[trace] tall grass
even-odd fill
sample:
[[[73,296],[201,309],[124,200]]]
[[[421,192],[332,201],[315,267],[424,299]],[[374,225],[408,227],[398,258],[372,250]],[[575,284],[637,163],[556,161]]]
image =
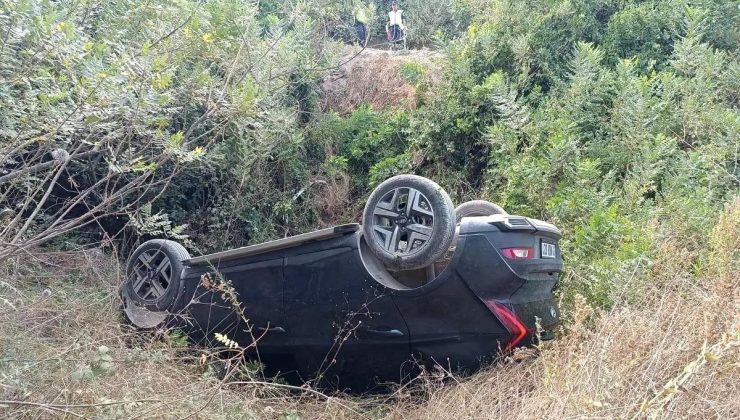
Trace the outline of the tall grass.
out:
[[[70,417],[137,418],[142,417],[183,418],[487,418],[736,418],[740,413],[740,286],[740,199],[727,205],[708,239],[708,249],[688,249],[670,236],[654,243],[656,262],[651,270],[617,290],[610,310],[593,309],[578,295],[558,338],[535,349],[521,349],[484,371],[464,379],[444,371],[428,372],[388,396],[328,396],[316,390],[296,390],[275,382],[222,380],[212,362],[210,350],[189,348],[175,332],[138,332],[121,323],[117,293],[121,270],[113,259],[96,252],[47,253],[17,260],[3,267],[0,299],[0,417]],[[708,257],[700,273],[684,262],[703,252]]]

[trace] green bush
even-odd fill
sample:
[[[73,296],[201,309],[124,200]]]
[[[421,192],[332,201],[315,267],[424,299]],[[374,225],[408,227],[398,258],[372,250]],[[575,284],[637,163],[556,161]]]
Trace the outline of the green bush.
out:
[[[417,109],[381,112],[363,105],[346,117],[320,114],[318,86],[338,46],[325,35],[334,36],[351,12],[349,2],[261,2],[257,9],[250,3],[223,1],[153,5],[133,0],[96,5],[86,14],[68,4],[30,1],[3,3],[0,26],[10,29],[2,45],[0,96],[0,139],[5,151],[24,150],[5,161],[20,162],[24,154],[44,156],[47,147],[93,147],[86,142],[102,141],[103,150],[123,151],[72,167],[70,177],[79,186],[91,185],[104,172],[154,175],[153,157],[174,156],[172,161],[156,169],[173,175],[166,191],[134,219],[141,227],[166,221],[182,227],[167,234],[188,235],[200,250],[222,249],[302,232],[337,221],[352,220],[369,191],[383,179],[408,171],[436,179],[458,203],[471,198],[489,198],[515,213],[554,221],[565,233],[563,244],[566,266],[562,292],[567,300],[580,293],[599,306],[609,306],[614,294],[649,266],[663,237],[675,237],[691,249],[696,273],[704,268],[706,238],[723,204],[738,195],[740,133],[737,2],[576,0],[566,1],[445,0],[401,2],[413,36],[420,45],[444,38],[444,59],[437,68],[425,70],[412,60],[399,68],[404,80],[417,87]],[[31,182],[49,182],[28,176],[0,192],[0,221],[13,220]],[[389,2],[377,2],[379,26]],[[65,121],[71,108],[81,110]]]
[[[373,111],[369,106],[362,106],[347,118],[330,115],[318,120],[309,130],[309,142],[322,144],[323,150],[330,151],[324,158],[335,164],[340,161],[347,173],[352,174],[353,196],[360,197],[376,184],[378,175],[394,173],[406,167],[404,153],[408,146],[405,132],[408,122],[404,111],[390,114]]]
[[[649,1],[629,6],[615,14],[609,22],[607,33],[604,40],[605,49],[614,60],[626,58],[635,58],[644,70],[649,70],[659,64],[665,64],[672,51],[673,45],[679,36],[680,28],[683,18],[682,2]]]
[[[466,29],[471,17],[467,2],[463,0],[407,0],[399,3],[404,12],[408,28],[408,42],[414,46],[428,46],[434,43],[439,43],[453,38]]]

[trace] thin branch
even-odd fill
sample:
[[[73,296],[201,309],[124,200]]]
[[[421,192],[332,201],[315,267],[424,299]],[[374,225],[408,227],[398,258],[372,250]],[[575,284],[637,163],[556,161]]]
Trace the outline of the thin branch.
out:
[[[20,238],[21,238],[41,210],[48,199],[58,180],[60,176],[63,172],[67,164],[68,159],[60,164],[43,197],[41,199],[36,205],[36,207],[19,230],[11,242],[16,242]]]
[[[18,177],[26,174],[43,170],[52,167],[59,162],[55,160],[52,160],[40,163],[19,169],[0,177],[0,185],[1,185]],[[101,152],[98,150],[92,150],[76,154],[70,156],[69,160],[80,160]]]
[[[59,409],[74,408],[90,408],[95,407],[116,405],[145,402],[161,402],[161,400],[153,399],[138,399],[140,400],[115,401],[91,404],[64,404],[44,403],[40,403],[12,400],[0,400],[0,404],[9,405],[13,405],[24,406],[22,405],[41,407],[53,409],[55,408]]]
[[[191,13],[180,25],[174,28],[168,33],[167,34],[151,43],[149,47],[152,48],[154,47],[161,42],[169,38],[186,25],[187,25],[192,18],[193,17],[193,13]]]

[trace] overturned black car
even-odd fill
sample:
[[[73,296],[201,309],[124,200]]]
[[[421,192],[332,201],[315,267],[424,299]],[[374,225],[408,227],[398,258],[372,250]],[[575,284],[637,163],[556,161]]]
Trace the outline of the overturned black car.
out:
[[[243,345],[257,341],[252,355],[259,358],[268,370],[308,381],[320,377],[322,384],[334,387],[365,389],[379,383],[401,381],[421,365],[442,365],[446,369],[471,372],[503,351],[531,343],[538,328],[542,337],[548,338],[559,317],[552,293],[563,266],[558,244],[561,234],[555,226],[539,220],[506,214],[499,206],[483,201],[472,201],[454,209],[448,194],[433,181],[413,175],[400,175],[383,182],[369,197],[363,216],[363,224],[350,224],[242,248],[192,258],[180,244],[164,240],[147,241],[137,248],[129,260],[127,278],[121,289],[125,317],[138,328],[176,327],[184,331],[195,344],[218,345],[214,334],[223,334]]]

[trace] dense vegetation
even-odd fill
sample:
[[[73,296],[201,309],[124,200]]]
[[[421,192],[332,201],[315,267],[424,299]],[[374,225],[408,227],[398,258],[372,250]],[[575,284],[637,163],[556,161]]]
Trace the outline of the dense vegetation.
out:
[[[18,257],[38,250],[125,243],[158,235],[186,240],[193,253],[244,245],[357,219],[365,198],[378,181],[405,171],[427,176],[441,184],[458,204],[473,198],[491,199],[511,212],[552,221],[564,231],[563,252],[567,264],[560,291],[573,325],[602,332],[612,321],[624,328],[639,324],[647,332],[651,313],[609,313],[597,319],[582,316],[585,308],[646,307],[669,319],[669,302],[718,304],[712,296],[732,296],[738,286],[738,191],[740,171],[740,8],[735,0],[634,0],[409,0],[401,3],[407,14],[411,45],[437,47],[444,55],[440,68],[406,64],[399,75],[416,87],[417,107],[379,111],[364,105],[347,116],[322,113],[320,81],[340,64],[340,51],[351,38],[353,2],[336,0],[247,2],[234,0],[149,2],[136,0],[101,2],[0,0],[0,260],[9,277],[19,268]],[[591,355],[627,349],[594,346],[598,338],[581,332],[591,352],[564,344],[550,355],[583,354],[584,365],[601,366]],[[692,359],[682,354],[648,380],[649,387],[660,386]],[[16,306],[12,297],[23,285],[0,281],[0,310]],[[373,34],[381,33],[388,1],[370,3]],[[704,342],[684,330],[690,352],[720,339],[707,333]],[[644,393],[629,394],[626,412],[636,413]],[[737,339],[737,328],[724,320],[715,325]],[[645,301],[647,292],[668,295],[672,300]],[[545,356],[536,368],[552,368],[555,356]],[[19,384],[27,368],[0,364],[16,368]],[[582,413],[579,403],[560,412]],[[24,331],[8,323],[7,336]],[[658,342],[639,357],[664,348]],[[675,328],[668,321],[653,328]]]
[[[569,271],[565,284],[603,306],[613,285],[650,267],[653,240],[664,235],[679,235],[682,240],[700,248],[724,203],[737,196],[738,178],[738,9],[728,2],[691,3],[670,1],[633,3],[584,1],[580,2],[498,2],[464,3],[475,18],[468,29],[445,47],[447,58],[440,84],[432,91],[420,89],[421,105],[415,109],[378,112],[364,106],[348,117],[313,115],[261,164],[251,162],[251,142],[235,147],[236,139],[221,142],[208,152],[207,164],[186,170],[183,183],[177,182],[161,206],[179,223],[190,223],[190,232],[199,243],[221,247],[304,231],[322,224],[355,219],[365,196],[380,180],[397,173],[411,171],[431,177],[443,185],[458,203],[477,196],[498,202],[510,211],[553,221],[566,230],[565,247]],[[221,167],[212,163],[208,156],[230,156]]]

